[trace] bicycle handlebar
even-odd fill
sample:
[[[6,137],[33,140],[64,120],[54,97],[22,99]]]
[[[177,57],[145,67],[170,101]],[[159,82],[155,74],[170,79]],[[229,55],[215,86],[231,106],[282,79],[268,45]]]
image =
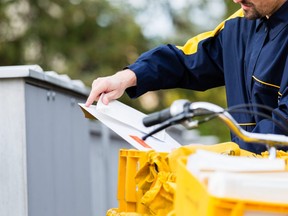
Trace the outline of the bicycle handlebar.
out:
[[[190,104],[188,100],[177,100],[173,102],[173,103],[170,107],[165,109],[161,111],[155,112],[151,114],[150,114],[143,118],[143,122],[144,126],[148,127],[151,126],[164,122],[170,119],[175,116],[176,116],[184,111],[183,109]]]
[[[258,133],[248,132],[241,128],[233,117],[226,111],[222,108],[216,105],[210,103],[204,102],[196,102],[190,104],[190,108],[191,110],[204,109],[215,113],[219,113],[218,115],[221,120],[228,126],[233,133],[245,142],[258,143],[266,144],[270,146],[281,145],[287,145],[288,147],[288,137],[284,135],[276,134],[264,134]]]
[[[162,111],[151,114],[144,118],[143,121],[147,125],[151,126],[159,123],[163,123],[176,116],[182,115],[181,122],[178,118],[176,123],[181,123],[187,128],[191,126],[193,127],[197,126],[197,120],[191,121],[193,117],[198,116],[205,114],[214,114],[218,116],[229,128],[233,133],[241,139],[246,142],[255,143],[265,144],[271,147],[277,145],[284,145],[288,146],[288,137],[284,135],[274,134],[265,134],[249,132],[246,131],[241,128],[233,117],[226,110],[219,106],[208,102],[194,102],[192,103],[186,100],[178,100],[173,103],[169,108]],[[171,125],[170,121],[167,127]],[[154,133],[152,132],[150,135]]]

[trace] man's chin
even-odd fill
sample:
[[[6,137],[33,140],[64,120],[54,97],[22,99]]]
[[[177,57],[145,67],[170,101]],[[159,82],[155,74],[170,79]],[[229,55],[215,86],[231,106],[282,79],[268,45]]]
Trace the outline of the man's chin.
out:
[[[257,13],[252,13],[251,11],[245,10],[243,8],[244,13],[244,17],[250,20],[255,20],[260,18],[263,16],[261,16]]]

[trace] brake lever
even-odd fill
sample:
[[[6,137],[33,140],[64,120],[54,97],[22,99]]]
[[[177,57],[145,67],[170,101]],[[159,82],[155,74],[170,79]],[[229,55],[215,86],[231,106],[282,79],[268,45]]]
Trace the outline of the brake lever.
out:
[[[144,141],[149,137],[156,133],[173,125],[178,124],[184,120],[187,119],[187,114],[190,114],[185,112],[186,113],[181,113],[165,121],[161,124],[160,125],[160,126],[155,128],[155,129],[150,132],[142,137],[143,142]]]

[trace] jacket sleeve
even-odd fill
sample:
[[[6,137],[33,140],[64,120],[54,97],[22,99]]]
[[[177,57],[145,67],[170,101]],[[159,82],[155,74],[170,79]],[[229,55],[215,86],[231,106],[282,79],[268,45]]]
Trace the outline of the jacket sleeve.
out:
[[[173,88],[183,88],[197,90],[201,91],[215,87],[224,85],[223,65],[221,39],[221,32],[224,25],[224,21],[213,31],[204,33],[192,38],[182,47],[169,44],[167,45],[162,45],[142,54],[135,63],[127,67],[136,73],[137,79],[137,86],[127,89],[128,95],[133,98],[140,96],[148,91]]]
[[[226,21],[243,15],[243,10],[239,9],[227,19],[218,25],[213,31],[205,32],[194,37],[187,41],[185,45],[181,47],[169,44],[160,46],[141,55],[137,61],[128,67],[133,71],[134,71],[137,77],[137,86],[127,89],[127,92],[130,97],[137,97],[149,91],[162,89],[177,88],[183,88],[202,91],[215,87],[221,86],[225,84],[223,70],[223,55],[222,38]]]

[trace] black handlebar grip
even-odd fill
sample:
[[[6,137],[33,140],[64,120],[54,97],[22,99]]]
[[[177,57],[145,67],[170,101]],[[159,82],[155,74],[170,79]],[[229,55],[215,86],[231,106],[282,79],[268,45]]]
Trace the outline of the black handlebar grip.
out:
[[[165,109],[161,111],[150,114],[143,118],[143,122],[144,126],[148,127],[151,126],[161,123],[167,120],[172,117],[170,112],[170,108],[166,108],[168,109]]]

